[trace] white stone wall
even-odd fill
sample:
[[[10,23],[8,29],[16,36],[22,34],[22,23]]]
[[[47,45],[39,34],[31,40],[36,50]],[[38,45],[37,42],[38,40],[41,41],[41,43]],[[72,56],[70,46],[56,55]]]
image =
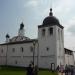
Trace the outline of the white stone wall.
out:
[[[64,34],[63,29],[57,26],[56,27],[56,37],[57,43],[56,41],[57,45],[57,53],[56,51],[57,55],[57,65],[65,65],[64,62],[65,62],[65,58],[64,45]]]
[[[65,54],[65,66],[66,64],[69,65],[74,65],[74,56],[72,55]]]
[[[0,46],[0,65],[6,65],[6,60],[7,50],[7,46],[5,44],[4,46]]]
[[[31,61],[33,61],[33,52],[31,52],[30,48],[32,46],[33,47],[33,42],[30,43],[24,43],[24,44],[12,44],[12,45],[2,45],[2,46],[0,46],[0,59],[1,61],[0,62],[1,65],[3,64],[4,65],[5,64],[6,65],[7,64],[7,65],[13,65],[13,66],[23,66],[23,67],[27,67],[31,63]],[[36,45],[35,45],[36,47],[35,47],[35,66],[37,64],[37,42]],[[24,50],[23,52],[21,51],[21,47],[23,47]],[[1,53],[1,50],[3,48],[3,54]],[[15,51],[13,52],[13,50],[12,49],[15,48]],[[6,52],[6,51],[8,51]],[[7,54],[6,53],[7,53]],[[17,64],[16,64],[17,63]]]
[[[38,29],[38,35],[39,49],[39,54],[40,52],[39,57],[40,55],[39,60],[40,58],[39,64],[40,62],[39,66],[45,68],[50,68],[51,63],[54,63],[56,67],[56,27],[55,26],[51,26],[49,27],[43,27]],[[50,35],[48,30],[49,30],[50,27],[53,27],[53,35]],[[45,36],[42,36],[42,29],[45,29],[46,33]],[[47,51],[46,47],[47,48],[48,46],[49,50]]]

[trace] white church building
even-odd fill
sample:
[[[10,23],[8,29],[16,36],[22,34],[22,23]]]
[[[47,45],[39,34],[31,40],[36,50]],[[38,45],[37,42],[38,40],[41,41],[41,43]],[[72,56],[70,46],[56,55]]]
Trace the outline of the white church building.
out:
[[[60,23],[58,19],[53,15],[52,9],[50,9],[50,11],[49,16],[44,19],[42,24],[38,26],[38,39],[30,39],[30,38],[25,36],[24,33],[24,25],[22,22],[20,25],[19,32],[18,30],[18,35],[11,38],[10,37],[8,33],[6,36],[6,42],[1,44],[0,45],[0,65],[16,66],[22,67],[26,67],[32,62],[34,62],[34,65],[38,65],[39,68],[50,68],[54,67],[55,69],[59,64],[59,66],[61,65],[65,66],[66,65],[74,65],[74,58],[73,51],[68,49],[64,48],[64,28]]]

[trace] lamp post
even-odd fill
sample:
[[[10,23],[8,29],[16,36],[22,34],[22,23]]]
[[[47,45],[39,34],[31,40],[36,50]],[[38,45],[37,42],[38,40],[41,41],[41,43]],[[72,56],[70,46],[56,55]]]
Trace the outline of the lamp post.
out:
[[[33,51],[33,65],[34,67],[34,63],[35,55],[35,47],[36,41],[33,41],[33,48],[34,46]]]

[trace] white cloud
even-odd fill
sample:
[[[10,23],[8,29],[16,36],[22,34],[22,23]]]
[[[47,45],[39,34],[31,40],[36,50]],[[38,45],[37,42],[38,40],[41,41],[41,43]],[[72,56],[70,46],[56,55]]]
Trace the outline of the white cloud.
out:
[[[57,16],[60,22],[61,19],[61,23],[62,21],[64,28],[65,26],[64,31],[65,29],[64,33],[64,37],[65,41],[64,39],[65,47],[72,49],[75,48],[75,36],[74,35],[75,31],[74,33],[75,23],[75,19],[74,15],[71,14],[74,9],[75,5],[75,1],[73,0],[59,0],[59,2],[55,3],[54,8],[55,16]]]
[[[65,35],[64,44],[65,47],[73,50],[74,48],[74,52],[75,51],[74,47],[75,49],[75,37],[70,35],[70,37],[68,34],[66,37]]]
[[[28,2],[24,4],[24,7],[32,7],[30,6],[37,7],[38,5],[38,0],[29,0]]]
[[[64,40],[65,38],[64,42],[66,47],[72,49],[73,50],[74,49],[75,51],[74,47],[75,49],[75,17],[73,17],[69,19],[66,24],[65,30],[64,33],[65,31],[64,36]]]
[[[72,28],[73,25],[75,28],[74,23],[75,25],[75,19],[74,15],[71,14],[71,13],[74,9],[75,5],[75,1],[73,0],[58,0],[54,3],[53,1],[53,7],[52,5],[53,11],[54,16],[55,16],[59,19],[60,23],[66,28],[63,29],[65,29],[64,33],[65,31],[65,37],[64,35],[65,41],[64,40],[65,44],[65,45],[68,49],[69,48],[75,47],[74,45],[75,41],[74,42],[75,38],[75,35],[74,37],[72,33],[71,35],[71,31],[69,31],[70,29],[68,28]],[[44,17],[48,15],[49,15],[49,11],[50,7],[48,1],[46,0],[29,0],[25,6],[26,7],[35,7],[35,8],[39,6],[41,7],[41,9],[43,8],[42,5],[46,5],[48,2],[48,4],[45,9],[46,10],[44,10],[41,12],[42,11],[38,9],[34,10],[38,13],[36,14],[39,14],[40,17]],[[49,1],[50,3],[50,0]]]

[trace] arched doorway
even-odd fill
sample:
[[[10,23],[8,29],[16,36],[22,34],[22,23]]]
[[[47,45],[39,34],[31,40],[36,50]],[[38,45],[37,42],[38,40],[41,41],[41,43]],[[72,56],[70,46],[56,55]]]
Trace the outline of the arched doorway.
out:
[[[55,69],[55,64],[53,63],[51,63],[51,70],[54,71]]]

